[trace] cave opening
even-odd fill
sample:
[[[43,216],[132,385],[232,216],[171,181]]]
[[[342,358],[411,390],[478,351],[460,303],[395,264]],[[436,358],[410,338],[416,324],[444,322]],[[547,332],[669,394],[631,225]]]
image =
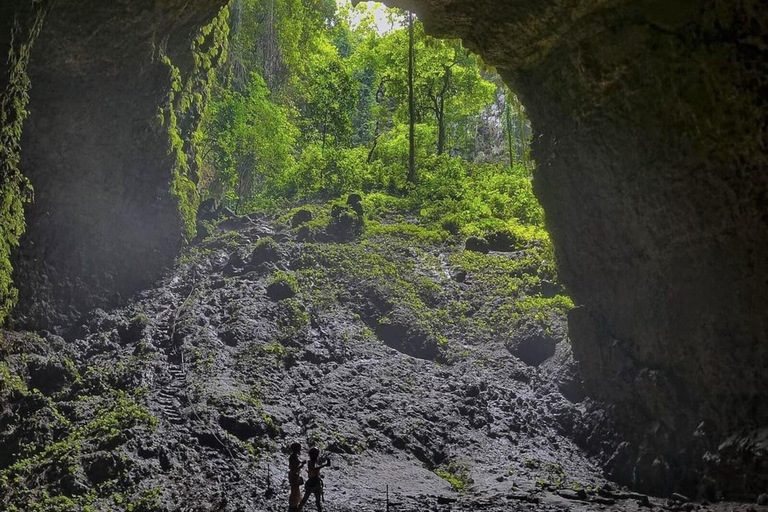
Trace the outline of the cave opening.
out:
[[[270,506],[264,494],[287,472],[283,451],[292,439],[319,446],[334,462],[326,472],[328,497],[341,509],[391,499],[415,510],[459,500],[468,506],[625,507],[656,501],[617,486],[685,502],[754,501],[766,505],[768,246],[765,167],[766,17],[756,1],[664,4],[660,2],[516,2],[421,0],[387,2],[418,13],[413,32],[413,105],[409,113],[409,17],[338,6],[330,1],[258,0],[99,4],[95,0],[13,1],[0,5],[0,53],[10,56],[0,75],[0,188],[0,316],[19,303],[0,342],[0,396],[8,405],[0,440],[1,507],[69,507],[169,509],[179,502],[216,509]],[[408,179],[408,126],[412,125],[420,179]]]

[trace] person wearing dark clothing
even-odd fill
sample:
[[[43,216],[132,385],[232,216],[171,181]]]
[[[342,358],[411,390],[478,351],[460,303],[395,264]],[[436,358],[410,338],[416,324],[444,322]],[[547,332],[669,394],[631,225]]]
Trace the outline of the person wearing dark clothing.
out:
[[[291,490],[289,501],[289,512],[299,512],[302,500],[301,485],[303,484],[303,480],[300,475],[300,471],[306,462],[300,460],[299,456],[301,452],[301,446],[298,442],[291,445],[291,454],[289,458],[289,468],[288,479]]]
[[[319,449],[313,448],[309,450],[309,461],[307,467],[307,472],[308,478],[305,487],[305,494],[299,506],[300,511],[308,500],[310,495],[314,495],[316,500],[317,511],[322,512],[323,488],[323,481],[320,472],[321,468],[330,466],[330,459],[321,465],[319,462]]]

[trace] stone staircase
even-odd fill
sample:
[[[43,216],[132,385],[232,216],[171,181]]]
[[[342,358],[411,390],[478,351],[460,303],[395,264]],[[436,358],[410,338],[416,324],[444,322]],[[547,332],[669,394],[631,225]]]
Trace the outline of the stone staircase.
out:
[[[186,375],[182,367],[176,364],[169,363],[167,369],[170,376],[170,381],[160,391],[157,396],[157,402],[159,409],[162,413],[162,417],[172,424],[182,424],[186,422],[186,418],[182,410],[186,401],[185,393],[186,385]]]

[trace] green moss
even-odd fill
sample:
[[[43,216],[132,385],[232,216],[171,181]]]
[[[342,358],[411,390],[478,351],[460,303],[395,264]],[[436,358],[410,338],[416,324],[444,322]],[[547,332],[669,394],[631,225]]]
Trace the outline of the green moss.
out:
[[[282,283],[288,286],[294,293],[298,293],[299,289],[299,284],[294,274],[278,270],[271,275],[268,280],[268,285]]]
[[[30,182],[21,172],[19,168],[23,124],[28,114],[27,107],[31,82],[27,73],[27,67],[35,40],[42,28],[47,8],[45,3],[37,2],[27,2],[31,11],[28,15],[29,23],[28,27],[21,27],[17,21],[12,30],[12,41],[7,63],[9,70],[7,87],[0,95],[0,324],[2,324],[16,303],[19,294],[13,285],[10,258],[13,248],[18,246],[20,238],[25,230],[24,205],[33,200],[33,190]]]
[[[151,489],[145,490],[138,494],[131,502],[126,505],[125,510],[128,512],[150,512],[162,509],[159,499],[161,494],[161,490],[158,486]]]
[[[461,461],[451,461],[448,465],[436,468],[434,471],[435,474],[448,482],[456,491],[461,493],[468,491],[470,487],[474,482],[471,478],[468,463]]]
[[[263,237],[258,240],[254,246],[252,254],[252,262],[258,262],[277,261],[280,256],[280,248],[278,243],[271,237]]]
[[[23,380],[16,373],[12,372],[7,362],[0,361],[0,397],[5,399],[14,391],[21,393],[22,395],[28,393],[27,387]]]
[[[259,346],[259,352],[266,355],[273,357],[278,365],[286,357],[287,351],[285,347],[279,342],[276,341],[271,343],[264,345]]]
[[[450,233],[441,229],[432,229],[416,224],[406,222],[402,222],[391,224],[384,224],[374,221],[367,224],[365,236],[369,238],[385,236],[401,238],[405,240],[411,240],[422,245],[438,244],[446,242],[450,239]]]
[[[298,337],[302,337],[309,325],[310,321],[310,316],[305,307],[297,298],[289,298],[279,302],[278,306],[277,337],[276,341],[281,343]]]
[[[227,22],[229,14],[226,6],[211,23],[200,29],[198,36],[193,42],[191,50],[194,60],[194,68],[188,77],[184,77],[168,56],[161,55],[160,60],[168,68],[171,85],[165,106],[159,112],[159,122],[166,130],[169,146],[169,153],[173,159],[170,193],[176,198],[179,215],[182,222],[184,236],[186,241],[191,241],[196,235],[197,211],[200,199],[196,184],[201,161],[198,146],[202,136],[200,132],[200,113],[204,111],[210,98],[212,85],[215,79],[215,67],[226,59],[228,44],[229,27]]]
[[[29,507],[24,510],[96,510],[92,506],[99,497],[99,492],[92,490],[86,494],[67,496],[59,495],[58,485],[41,486],[37,477],[42,474],[59,475],[59,478],[80,478],[84,473],[82,454],[97,451],[108,450],[114,454],[120,454],[118,447],[126,441],[125,432],[137,427],[155,429],[156,419],[131,396],[121,391],[115,391],[100,397],[88,397],[78,402],[87,410],[93,410],[92,419],[78,426],[70,427],[64,436],[40,448],[33,445],[25,446],[25,453],[11,465],[0,472],[0,495],[9,496],[9,503],[25,503]],[[127,458],[123,457],[121,462],[128,464]]]

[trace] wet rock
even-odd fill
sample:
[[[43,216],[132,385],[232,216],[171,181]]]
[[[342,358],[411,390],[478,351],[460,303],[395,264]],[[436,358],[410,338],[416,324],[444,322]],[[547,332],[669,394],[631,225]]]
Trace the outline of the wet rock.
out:
[[[521,332],[515,334],[511,340],[507,343],[507,347],[510,352],[528,365],[537,366],[545,361],[555,355],[556,347],[559,340],[556,339],[543,328],[539,326],[529,326],[522,329]]]
[[[55,357],[47,358],[31,355],[28,362],[28,369],[30,376],[30,388],[36,388],[41,391],[44,395],[50,395],[55,394],[74,382],[77,377],[77,372],[71,361],[63,358]]]
[[[84,458],[83,465],[86,469],[86,473],[89,479],[92,483],[97,485],[116,478],[124,468],[124,464],[122,460],[113,453],[99,452],[93,456]]]
[[[510,231],[498,231],[487,236],[488,248],[493,251],[504,252],[511,252],[516,250],[518,242],[515,236]]]
[[[196,225],[196,231],[197,233],[195,238],[195,242],[199,242],[211,236],[211,232],[208,228],[206,224],[202,222],[198,222]]]
[[[258,421],[248,418],[243,418],[227,415],[221,415],[218,421],[222,428],[239,439],[243,441],[264,435],[266,432]]]
[[[218,216],[218,209],[215,198],[210,198],[200,203],[198,209],[198,213],[197,218],[202,221],[209,220],[215,220]]]
[[[251,220],[248,216],[244,215],[232,215],[234,216],[229,216],[218,224],[218,228],[223,231],[230,231],[241,230],[247,227],[252,224]]]
[[[121,322],[118,327],[118,331],[122,342],[126,344],[134,343],[140,340],[144,334],[144,330],[149,323],[149,319],[146,314],[136,314],[127,322]]]
[[[465,250],[485,254],[487,254],[490,250],[488,242],[482,238],[473,236],[468,238],[465,243]]]
[[[459,270],[452,274],[452,278],[457,282],[459,283],[463,283],[466,281],[467,277],[467,272],[463,270]]]
[[[266,291],[269,298],[274,301],[279,301],[294,297],[296,294],[296,292],[290,284],[284,281],[278,281],[272,283],[267,286]]]
[[[586,492],[582,489],[575,490],[569,489],[562,490],[558,490],[557,494],[562,497],[570,500],[587,501],[587,496]]]
[[[313,219],[313,215],[311,211],[307,209],[302,209],[293,214],[291,221],[291,228],[297,228],[303,224],[309,222]]]
[[[362,210],[358,202],[355,206],[336,204],[331,208],[331,218],[326,231],[331,235],[342,240],[348,240],[362,233],[363,229],[363,220],[362,213],[358,214],[357,209]]]
[[[362,197],[358,194],[349,194],[346,202],[349,207],[353,209],[358,216],[362,218],[364,211],[362,205]]]
[[[273,263],[279,261],[281,256],[278,244],[270,237],[263,237],[255,245],[249,260],[249,265],[256,266],[266,263]]]
[[[404,354],[423,359],[435,360],[439,352],[437,343],[419,326],[415,318],[401,310],[397,310],[391,317],[384,319],[376,326],[375,333],[385,344]]]

